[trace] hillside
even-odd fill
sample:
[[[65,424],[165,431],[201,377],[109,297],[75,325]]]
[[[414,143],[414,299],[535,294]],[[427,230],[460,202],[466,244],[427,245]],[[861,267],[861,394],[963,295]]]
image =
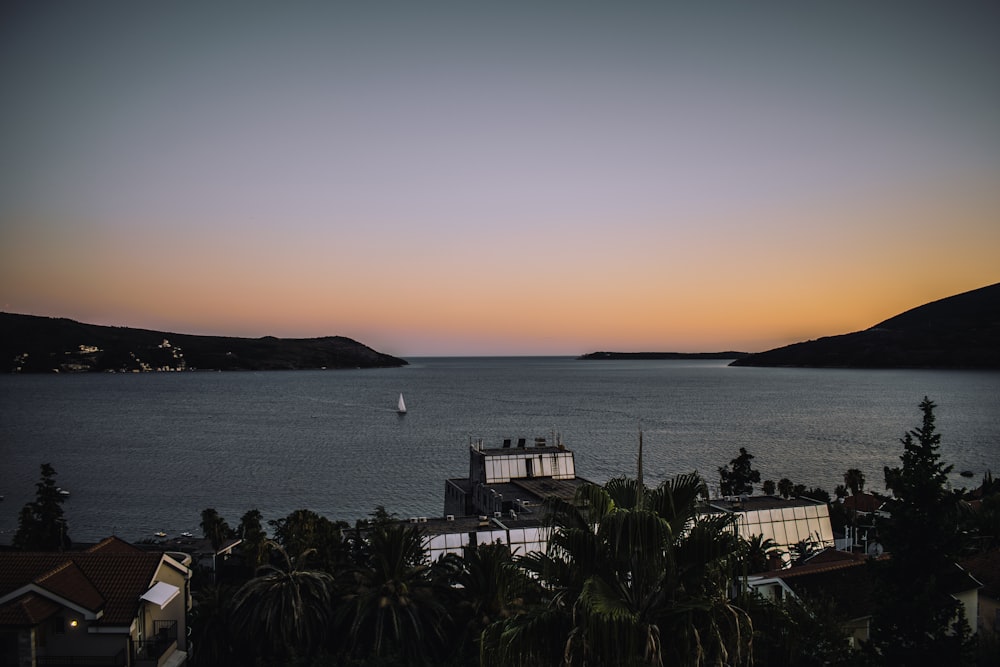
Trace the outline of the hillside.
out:
[[[881,368],[967,368],[1000,369],[1000,283],[919,306],[877,324],[867,330],[798,343],[736,359],[731,366]]]
[[[86,324],[67,319],[0,313],[0,372],[68,372],[186,370],[289,370],[293,369],[397,367],[408,364],[405,360],[380,353],[354,340],[338,336],[304,339],[214,337]]]

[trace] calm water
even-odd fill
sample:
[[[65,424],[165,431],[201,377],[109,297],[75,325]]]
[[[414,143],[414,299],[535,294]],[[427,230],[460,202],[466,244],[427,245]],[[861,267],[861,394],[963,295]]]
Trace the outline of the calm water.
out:
[[[336,519],[359,519],[381,504],[401,516],[442,515],[444,479],[466,475],[468,440],[480,437],[495,445],[504,437],[551,437],[556,431],[576,454],[578,474],[597,481],[634,472],[638,428],[645,431],[645,472],[648,483],[696,469],[717,483],[717,470],[746,446],[765,480],[782,478],[832,491],[848,467],[861,468],[873,488],[883,487],[882,466],[899,464],[900,436],[920,423],[918,404],[925,394],[936,402],[943,458],[955,466],[954,485],[976,486],[986,468],[1000,473],[1000,372],[882,371],[734,368],[717,361],[576,361],[570,358],[447,358],[411,360],[411,367],[381,370],[0,377],[0,514],[0,542],[10,541],[20,507],[33,496],[40,462],[51,462],[59,473],[58,482],[73,493],[64,506],[74,539],[96,539],[113,533],[136,540],[160,530],[197,532],[202,508],[213,506],[234,526],[246,509],[259,508],[268,520],[305,507]],[[404,393],[410,413],[402,418],[394,413],[399,392]],[[964,469],[976,473],[971,480],[957,476]]]

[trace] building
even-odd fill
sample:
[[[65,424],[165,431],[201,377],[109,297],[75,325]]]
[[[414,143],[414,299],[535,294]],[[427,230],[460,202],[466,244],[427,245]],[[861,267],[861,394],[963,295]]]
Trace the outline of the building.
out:
[[[578,488],[589,481],[576,475],[574,454],[556,437],[553,445],[544,438],[536,438],[530,443],[524,438],[506,438],[499,447],[486,447],[482,439],[471,442],[469,448],[469,478],[448,479],[445,485],[445,519],[441,522],[418,518],[426,535],[436,530],[432,556],[465,546],[499,539],[524,553],[536,544],[543,551],[547,542],[541,506],[547,497],[554,496],[571,502]],[[733,496],[702,502],[698,508],[699,515],[732,514],[737,516],[737,532],[746,540],[757,534],[773,541],[786,564],[791,563],[791,550],[806,541],[812,550],[835,546],[828,506],[825,502],[804,498],[787,499],[775,496]]]
[[[791,551],[805,541],[811,549],[821,549],[835,546],[828,505],[824,502],[802,497],[789,499],[773,496],[733,496],[708,501],[699,508],[699,514],[712,514],[725,513],[737,515],[737,533],[746,540],[758,535],[773,542],[782,555],[785,564],[791,563]]]
[[[870,625],[876,602],[876,572],[869,565],[870,559],[867,555],[829,548],[819,552],[805,560],[803,564],[747,578],[746,584],[750,590],[773,602],[791,597],[807,602],[822,599],[836,601],[847,619],[842,628],[847,635],[849,645],[854,649],[870,639]],[[979,589],[982,585],[962,567],[954,565],[940,580],[950,596],[961,604],[972,631],[976,632],[979,621]]]
[[[181,554],[145,551],[112,536],[82,552],[0,552],[0,665],[15,667],[60,667],[72,665],[142,667],[178,667],[186,664],[188,651],[186,617],[191,605],[189,561]]]
[[[518,514],[536,513],[546,497],[556,496],[569,500],[573,498],[577,488],[588,481],[576,476],[574,456],[556,435],[555,442],[551,444],[543,437],[536,438],[529,446],[526,438],[506,438],[499,447],[486,447],[481,438],[469,444],[469,478],[446,479],[444,511],[446,516],[495,516],[498,512],[503,516],[509,516],[512,511]]]

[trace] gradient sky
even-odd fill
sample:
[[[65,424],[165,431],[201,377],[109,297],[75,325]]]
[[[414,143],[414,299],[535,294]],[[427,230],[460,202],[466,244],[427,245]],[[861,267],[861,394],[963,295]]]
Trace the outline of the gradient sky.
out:
[[[995,2],[615,2],[505,2],[7,2],[0,17],[0,310],[107,324],[216,335],[305,337],[340,334],[397,355],[576,354],[598,350],[757,351],[805,339],[863,329],[911,307],[1000,281],[1000,6]]]

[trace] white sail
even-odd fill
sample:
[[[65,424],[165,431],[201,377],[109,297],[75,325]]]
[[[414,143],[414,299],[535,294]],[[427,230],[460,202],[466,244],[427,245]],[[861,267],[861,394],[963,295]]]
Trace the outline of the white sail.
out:
[[[401,414],[406,413],[407,411],[403,396],[401,393],[398,400],[398,406],[397,411]]]

